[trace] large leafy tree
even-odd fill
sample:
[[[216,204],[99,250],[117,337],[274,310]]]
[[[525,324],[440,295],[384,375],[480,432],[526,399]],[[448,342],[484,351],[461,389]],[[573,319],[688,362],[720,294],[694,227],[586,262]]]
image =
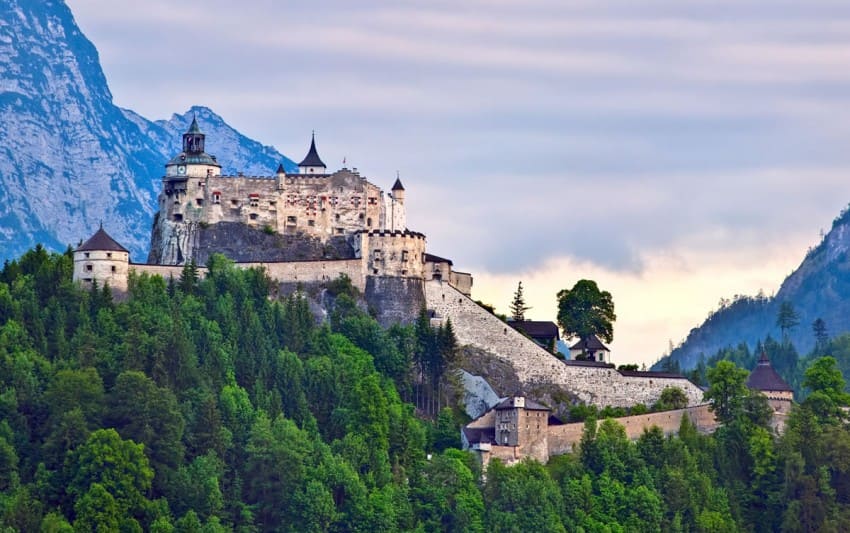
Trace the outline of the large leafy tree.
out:
[[[578,337],[582,339],[595,335],[606,342],[613,342],[613,324],[616,319],[613,300],[610,292],[600,290],[595,281],[582,279],[578,281],[571,289],[561,290],[558,294],[558,323],[567,337]]]

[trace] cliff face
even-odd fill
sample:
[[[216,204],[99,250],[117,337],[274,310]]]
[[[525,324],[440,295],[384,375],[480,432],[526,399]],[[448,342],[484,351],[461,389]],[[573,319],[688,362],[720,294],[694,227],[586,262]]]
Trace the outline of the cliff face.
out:
[[[234,222],[222,222],[210,225],[190,222],[177,223],[167,220],[159,220],[153,226],[148,264],[181,264],[191,258],[189,249],[198,264],[206,264],[211,254],[220,253],[237,262],[315,261],[320,260],[353,259],[355,255],[354,248],[345,236],[330,237],[325,241],[309,236],[298,234],[280,234]]]
[[[782,335],[776,323],[779,306],[786,301],[792,304],[799,316],[799,325],[790,331],[789,338],[801,354],[807,353],[815,345],[812,324],[818,317],[825,321],[829,335],[833,336],[850,331],[850,211],[845,210],[835,220],[831,229],[817,246],[809,250],[799,267],[787,277],[774,297],[741,297],[711,314],[705,322],[691,331],[685,341],[671,353],[670,360],[678,362],[683,370],[691,369],[697,364],[701,355],[708,357],[724,348],[746,342],[752,350],[759,340],[763,340],[769,335],[777,339]],[[661,367],[667,362],[665,358],[654,366]]]
[[[112,236],[130,250],[136,262],[145,256],[164,163],[180,149],[180,136],[195,113],[209,138],[208,146],[229,173],[271,174],[281,161],[291,171],[296,165],[273,149],[241,136],[210,110],[199,106],[167,120],[152,122],[128,110],[115,107],[94,45],[80,32],[68,7],[60,0],[7,0],[0,3],[0,125],[0,260],[16,257],[38,242],[60,250],[90,236],[102,220]]]

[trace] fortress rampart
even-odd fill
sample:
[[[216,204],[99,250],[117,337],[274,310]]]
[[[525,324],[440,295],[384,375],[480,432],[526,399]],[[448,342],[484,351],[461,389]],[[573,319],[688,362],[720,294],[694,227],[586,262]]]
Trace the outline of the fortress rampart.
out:
[[[601,406],[627,407],[639,403],[650,405],[658,400],[665,387],[672,386],[681,388],[687,396],[690,406],[702,403],[703,391],[682,376],[671,377],[649,372],[645,376],[625,375],[613,368],[594,366],[579,366],[567,364],[557,358],[480,306],[446,282],[438,281],[429,281],[424,284],[428,309],[434,311],[434,325],[451,320],[456,336],[460,345],[471,345],[486,351],[512,365],[521,383],[528,388],[545,383],[563,387],[576,394],[583,402]],[[496,391],[499,395],[505,395],[516,391]]]

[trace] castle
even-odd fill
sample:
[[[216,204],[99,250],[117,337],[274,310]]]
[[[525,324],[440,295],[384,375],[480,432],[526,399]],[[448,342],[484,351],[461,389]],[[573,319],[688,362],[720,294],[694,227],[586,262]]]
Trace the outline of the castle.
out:
[[[370,309],[382,325],[412,322],[422,309],[427,309],[435,326],[451,321],[458,344],[474,355],[466,357],[464,369],[495,383],[501,396],[518,392],[548,403],[583,402],[600,406],[628,407],[640,402],[651,406],[668,386],[681,388],[692,407],[702,404],[703,391],[681,375],[618,370],[606,362],[562,361],[471,299],[473,275],[454,270],[452,261],[426,252],[426,236],[406,228],[406,191],[398,176],[388,194],[354,170],[345,168],[330,173],[319,155],[314,136],[305,159],[298,164],[298,173],[287,173],[281,165],[272,176],[223,176],[216,157],[205,152],[205,136],[194,118],[182,140],[182,151],[166,163],[151,238],[150,254],[146,263],[131,263],[128,251],[101,229],[74,251],[74,280],[84,285],[107,284],[117,293],[125,293],[131,272],[178,278],[187,263],[195,262],[201,275],[211,253],[223,253],[242,268],[261,267],[281,290],[294,290],[297,286],[318,288],[344,274],[361,292]]]
[[[406,229],[405,189],[398,177],[388,194],[354,170],[345,168],[329,173],[317,150],[314,136],[297,173],[286,173],[282,165],[270,176],[223,176],[216,157],[205,152],[205,135],[194,118],[182,140],[182,151],[166,163],[151,240],[151,250],[146,264],[130,263],[128,251],[101,230],[74,252],[74,279],[84,284],[107,283],[118,292],[126,291],[130,271],[178,277],[183,266],[191,261],[203,266],[211,253],[222,252],[243,268],[263,267],[274,281],[306,285],[330,281],[344,274],[359,289],[384,324],[409,321],[425,304],[423,283],[430,280],[446,281],[468,297],[474,281],[469,273],[454,271],[452,261],[426,252],[426,235]]]

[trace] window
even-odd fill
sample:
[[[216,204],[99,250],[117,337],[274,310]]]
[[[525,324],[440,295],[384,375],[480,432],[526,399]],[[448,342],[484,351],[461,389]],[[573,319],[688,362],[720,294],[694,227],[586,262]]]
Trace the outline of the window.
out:
[[[196,198],[196,205],[199,206],[203,206],[204,200],[201,198]]]
[[[183,218],[183,215],[178,213],[179,214],[174,214],[174,218],[173,216],[175,222],[182,222]]]
[[[87,264],[86,266],[86,270],[87,272],[91,272],[93,270],[93,266],[91,264]]]
[[[340,235],[344,234],[344,229],[340,227],[338,228],[336,228],[336,234]]]
[[[107,252],[107,258],[112,258],[112,254],[111,252]]]
[[[335,214],[335,220],[338,221],[340,220],[340,214],[336,213],[338,214]]]
[[[367,218],[367,227],[371,227],[372,225],[372,220],[371,218]]]
[[[307,223],[309,227],[314,227],[315,225],[315,220],[311,220],[313,219],[307,221],[309,222]]]
[[[382,260],[382,252],[380,249],[376,249],[375,251],[374,249],[374,258],[377,262],[378,261]]]
[[[257,207],[259,204],[259,198],[256,196],[251,196],[249,199],[249,205],[253,207]]]
[[[116,271],[116,266],[112,265],[114,266],[111,266],[111,270],[114,274]]]
[[[287,224],[293,225],[296,224],[297,221],[296,216],[287,216],[287,221],[286,219]]]
[[[235,207],[237,207],[239,204],[237,199],[232,199],[231,201],[231,205]]]
[[[90,255],[89,252],[85,252],[84,255],[85,258],[89,258]]]
[[[408,252],[407,250],[403,250],[402,252],[401,261],[403,262],[407,262],[408,260]]]
[[[258,216],[259,215],[255,213],[251,213],[249,216],[250,220],[257,220]]]
[[[214,204],[220,204],[221,196],[220,192],[214,192],[213,195],[213,200]]]

